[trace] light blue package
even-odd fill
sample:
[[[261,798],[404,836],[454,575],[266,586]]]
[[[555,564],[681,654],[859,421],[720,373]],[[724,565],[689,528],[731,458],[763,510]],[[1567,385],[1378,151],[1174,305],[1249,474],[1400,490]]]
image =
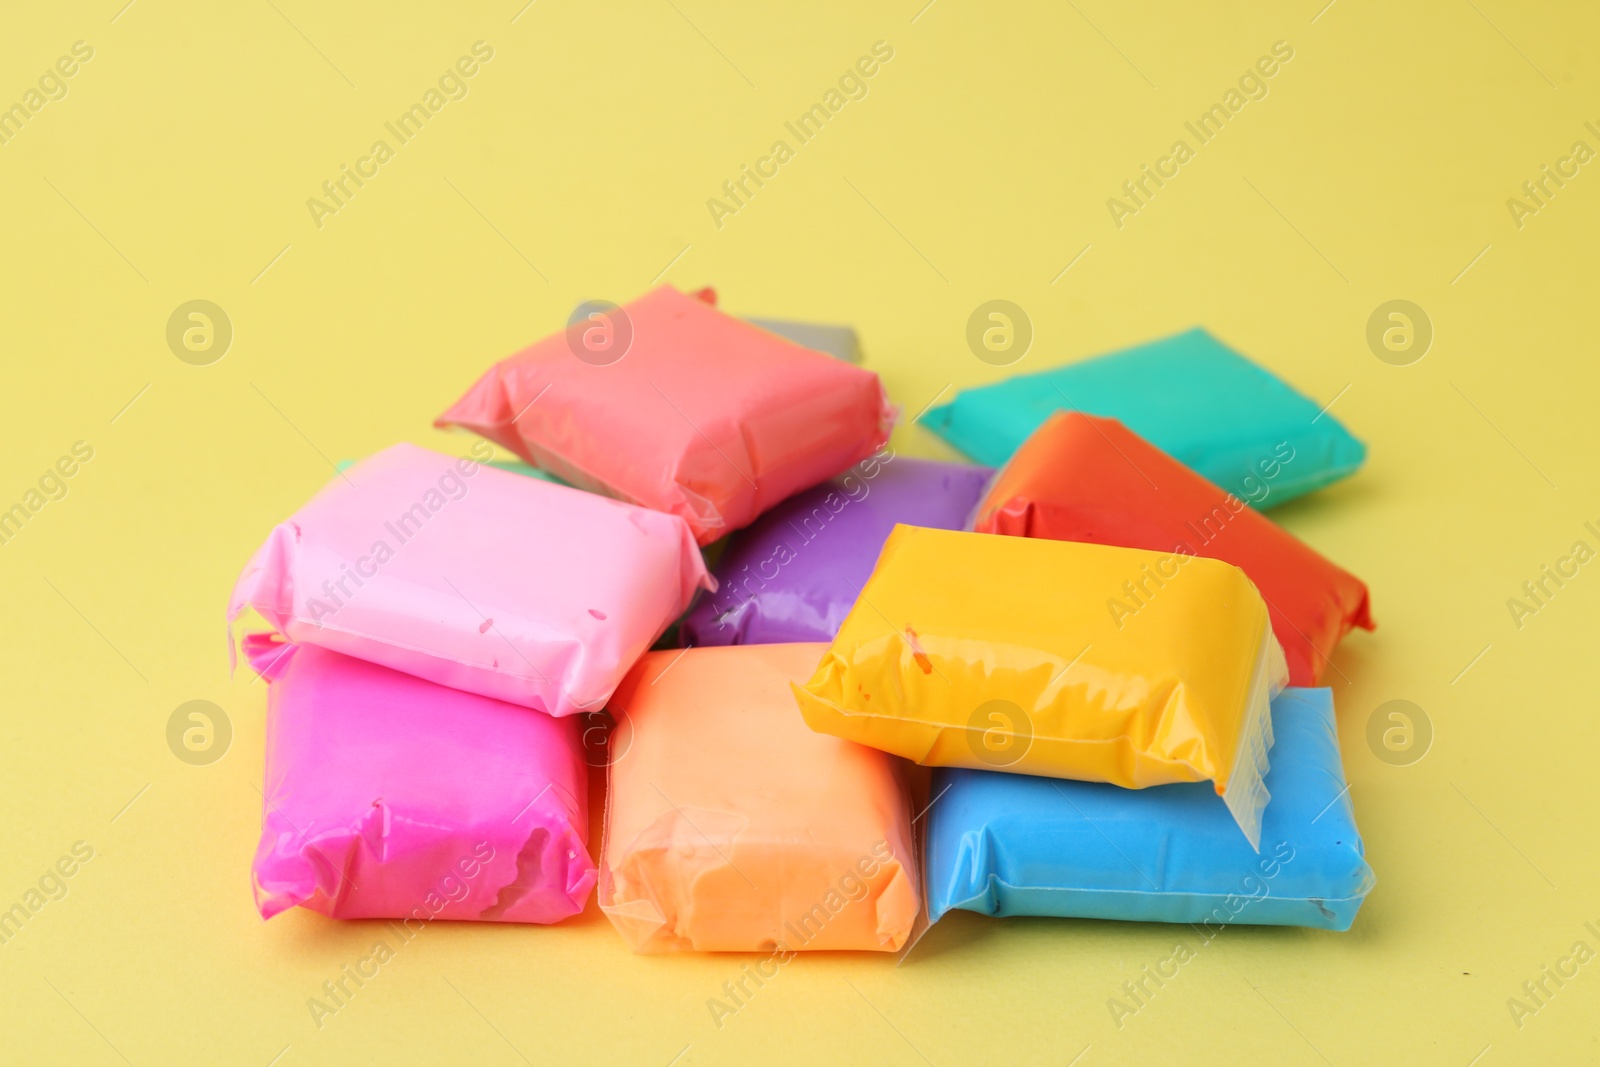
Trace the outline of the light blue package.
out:
[[[933,778],[925,863],[930,923],[956,908],[999,916],[1053,916],[1200,924],[1208,931],[1232,924],[1299,926],[1346,931],[1376,880],[1365,858],[1342,768],[1330,689],[1288,688],[1272,704],[1273,743],[1259,854],[1253,851],[1210,784],[1176,784],[1131,791],[1110,785],[963,769],[940,769]]]
[[[1316,402],[1198,328],[1122,351],[961,392],[952,402],[927,412],[921,422],[977,463],[999,468],[1054,411],[1073,410],[1113,418],[1224,489],[1263,510],[1347,477],[1363,463],[1367,449]]]

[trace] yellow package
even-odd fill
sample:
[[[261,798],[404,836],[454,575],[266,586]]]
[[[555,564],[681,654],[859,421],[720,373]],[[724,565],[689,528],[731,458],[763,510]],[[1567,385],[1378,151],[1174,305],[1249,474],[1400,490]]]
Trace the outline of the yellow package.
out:
[[[859,598],[808,683],[793,688],[810,728],[923,763],[1110,783],[1129,788],[1211,780],[1253,847],[1258,847],[1271,736],[1270,701],[1288,682],[1284,655],[1271,630],[1267,605],[1241,569],[1214,559],[1081,543],[896,526]]]

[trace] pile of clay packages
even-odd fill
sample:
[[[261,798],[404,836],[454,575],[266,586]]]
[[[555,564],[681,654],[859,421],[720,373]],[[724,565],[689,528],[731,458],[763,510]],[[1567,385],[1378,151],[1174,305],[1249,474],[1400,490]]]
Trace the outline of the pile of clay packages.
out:
[[[898,456],[886,443],[898,415],[877,376],[856,365],[850,329],[738,319],[716,310],[714,294],[660,287],[624,307],[598,311],[491,367],[434,424],[478,435],[461,458],[399,443],[349,465],[269,534],[236,583],[229,619],[253,608],[271,628],[242,637],[246,661],[269,684],[263,829],[252,869],[256,904],[265,918],[298,904],[333,917],[554,923],[584,910],[590,895],[636,951],[903,951],[948,911],[1225,925],[1268,924],[1347,930],[1373,883],[1344,779],[1330,689],[1318,688],[1345,633],[1372,626],[1365,584],[1271,521],[1262,511],[1352,474],[1366,451],[1327,411],[1201,330],[965,391],[915,420],[982,466]],[[590,852],[590,774],[606,779],[602,841]]]

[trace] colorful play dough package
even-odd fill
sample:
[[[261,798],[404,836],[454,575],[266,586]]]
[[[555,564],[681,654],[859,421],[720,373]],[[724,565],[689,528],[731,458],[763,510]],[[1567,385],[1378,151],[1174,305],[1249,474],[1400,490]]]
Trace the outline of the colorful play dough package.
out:
[[[925,857],[930,922],[957,908],[999,916],[1054,916],[1196,924],[1196,933],[1207,940],[1229,924],[1283,925],[1347,930],[1376,879],[1366,861],[1342,769],[1331,690],[1288,688],[1274,701],[1272,766],[1267,779],[1272,798],[1264,813],[1259,854],[1242,841],[1224,804],[1204,785],[1177,784],[1132,791],[1109,785],[958,769],[935,772]]]
[[[885,539],[897,523],[960,530],[967,522],[993,472],[985,468],[898,456],[886,448],[836,478],[787,499],[731,538],[713,572],[718,580],[718,592],[700,597],[682,625],[679,639],[687,646],[831,641],[871,573]]]
[[[768,953],[780,964],[805,949],[896,951],[906,942],[920,909],[920,898],[904,767],[879,751],[811,732],[796,712],[789,686],[809,673],[826,646],[818,644],[768,644],[652,652],[645,656],[613,697],[609,788],[598,902],[629,946],[638,952],[747,951]]]
[[[954,401],[930,411],[920,421],[976,462],[1000,467],[1049,416],[1059,410],[1075,410],[1114,419],[1220,487],[1261,508],[1272,507],[1348,476],[1362,465],[1366,448],[1317,403],[1204,331],[1195,329],[1118,352],[960,392]]]
[[[1242,570],[1218,560],[1100,545],[898,526],[889,537],[861,596],[806,683],[793,687],[806,721],[812,728],[932,766],[970,767],[1143,788],[1178,782],[1211,781],[1252,846],[1257,845],[1272,736],[1269,701],[1287,682],[1283,652],[1271,631],[1267,607]],[[1136,583],[1154,590],[1133,616],[1121,618],[1107,607]]]
[[[703,545],[744,526],[781,500],[843,472],[885,443],[895,416],[877,376],[716,310],[710,290],[692,297],[665,285],[610,314],[599,313],[494,365],[435,425],[466,427],[572,485],[682,517]]]
[[[229,608],[230,621],[251,606],[290,641],[333,649],[439,683],[561,716],[600,709],[632,664],[689,605],[697,588],[715,588],[688,527],[677,517],[400,443],[344,470],[267,538],[238,579]]]
[[[295,645],[265,632],[245,637],[247,660],[269,684],[262,834],[252,870],[256,905],[264,919],[299,905],[336,918],[403,919],[407,928],[434,918],[534,923],[553,923],[583,910],[597,873],[587,851],[586,774],[575,718],[560,719],[514,705],[445,687],[313,645]]]
[[[1353,626],[1373,630],[1367,586],[1238,498],[1216,487],[1116,421],[1062,411],[1050,417],[1015,454],[990,487],[974,519],[975,531],[1112,545],[1216,558],[1241,568],[1266,600],[1276,636],[1285,650],[1291,686],[1316,686],[1334,649]],[[1130,624],[1146,600],[1156,596],[1159,585],[1144,581],[1115,600],[1110,610]]]

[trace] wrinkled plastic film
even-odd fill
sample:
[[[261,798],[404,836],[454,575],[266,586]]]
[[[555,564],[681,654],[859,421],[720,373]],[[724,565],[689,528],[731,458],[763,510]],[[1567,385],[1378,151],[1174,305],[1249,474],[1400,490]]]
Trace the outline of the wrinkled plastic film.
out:
[[[886,447],[842,475],[784,501],[732,537],[712,570],[718,581],[718,592],[700,597],[684,621],[679,638],[685,646],[831,641],[872,571],[884,541],[898,522],[948,530],[965,526],[993,472],[985,468],[899,456]]]
[[[1114,420],[1064,412],[1053,415],[1022,445],[988,490],[973,521],[976,531],[1188,553],[1222,560],[1244,569],[1267,602],[1275,633],[1285,651],[1292,685],[1318,685],[1338,643],[1354,627],[1374,629],[1367,586],[1250,506],[1248,501],[1224,492]],[[1132,613],[1135,603],[1126,598],[1122,611]]]
[[[314,646],[296,646],[269,634],[251,634],[245,639],[246,658],[268,683],[268,715],[262,834],[252,869],[255,900],[264,919],[299,905],[336,918],[391,918],[411,923],[442,919],[551,923],[581,912],[596,877],[587,849],[586,778],[574,722],[449,688]]]
[[[574,330],[558,333],[495,365],[434,424],[440,427],[459,426],[486,437],[570,484],[684,518],[702,545],[745,526],[781,500],[836,475],[873,452],[886,441],[896,415],[876,375],[715,310],[709,290],[692,297],[662,285],[606,319],[607,329],[619,331],[616,351],[588,352]]]
[[[1085,544],[900,527],[892,533],[858,602],[807,682],[794,687],[802,712],[813,729],[878,748],[929,766],[959,766],[1110,783],[1133,789],[1184,781],[1209,781],[1230,803],[1247,838],[1256,841],[1271,730],[1266,705],[1287,681],[1282,651],[1271,634],[1266,606],[1243,572],[1220,561]],[[1130,585],[1166,568],[1173,574],[1125,621],[1107,607]]]
[[[649,653],[618,690],[611,707],[620,725],[614,735],[600,885],[600,906],[635,952],[758,951],[786,959],[794,952],[824,949],[895,951],[904,944],[920,906],[920,888],[914,859],[906,781],[894,761],[882,753],[809,731],[795,711],[787,686],[813,666],[822,646],[793,644],[711,648]]]
[[[1264,813],[1260,851],[1246,848],[1225,805],[1203,785],[1179,784],[1142,790],[961,769],[936,771],[934,787],[943,797],[931,812],[926,862],[928,911],[934,923],[955,908],[999,916],[1050,916],[1195,924],[1195,934],[1206,940],[1230,924],[1284,925],[1347,930],[1376,881],[1365,858],[1341,764],[1331,693],[1324,689],[1286,689],[1272,705],[1276,741],[1268,784],[1274,798]]]
[[[714,588],[689,529],[679,518],[404,444],[381,451],[342,473],[270,535],[238,579],[229,607],[230,621],[252,606],[281,633],[297,643],[319,645],[456,688],[560,715],[599,710],[630,666],[689,605],[697,588]]]

